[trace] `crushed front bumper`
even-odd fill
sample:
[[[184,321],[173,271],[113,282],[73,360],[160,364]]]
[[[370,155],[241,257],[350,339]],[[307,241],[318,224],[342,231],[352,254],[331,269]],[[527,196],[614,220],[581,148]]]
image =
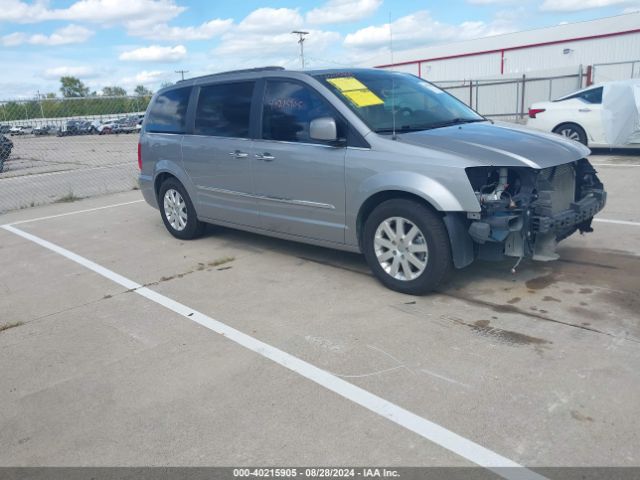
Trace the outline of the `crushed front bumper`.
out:
[[[591,193],[586,197],[578,201],[571,203],[570,209],[560,212],[550,216],[533,216],[531,225],[532,231],[541,234],[554,233],[558,236],[557,241],[565,238],[578,229],[585,225],[584,231],[590,231],[590,224],[593,217],[605,207],[607,194],[604,190]]]

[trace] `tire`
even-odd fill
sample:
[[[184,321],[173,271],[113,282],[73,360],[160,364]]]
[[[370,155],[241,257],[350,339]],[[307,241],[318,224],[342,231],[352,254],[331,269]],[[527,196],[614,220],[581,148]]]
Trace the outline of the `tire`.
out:
[[[587,135],[583,128],[576,124],[572,123],[566,123],[558,126],[552,132],[561,135],[573,140],[581,143],[586,146],[588,143]]]
[[[365,221],[361,242],[366,260],[374,274],[381,283],[392,290],[411,295],[421,295],[433,290],[450,274],[453,268],[450,242],[446,228],[441,218],[431,209],[422,203],[407,199],[393,199],[384,202],[377,206]],[[408,244],[398,241],[389,235],[388,227],[394,235],[399,224],[405,240],[411,232],[415,233]],[[399,265],[394,276],[394,264]],[[421,270],[416,263],[423,265]],[[380,262],[379,259],[388,259]]]
[[[197,219],[196,211],[190,198],[181,183],[176,178],[169,178],[162,183],[158,193],[158,204],[163,222],[168,231],[175,237],[180,239],[187,240],[193,239],[198,237],[204,232],[205,224]]]
[[[4,169],[4,162],[5,160],[1,158],[0,159],[0,173],[2,173]]]

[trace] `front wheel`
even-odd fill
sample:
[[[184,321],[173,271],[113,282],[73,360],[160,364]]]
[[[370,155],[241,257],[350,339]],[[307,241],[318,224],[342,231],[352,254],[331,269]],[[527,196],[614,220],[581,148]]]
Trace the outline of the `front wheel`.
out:
[[[160,188],[158,197],[161,216],[166,228],[174,237],[187,240],[195,238],[201,235],[204,230],[205,224],[199,221],[196,214],[195,209],[186,191],[180,182],[173,178],[170,178],[163,182]]]
[[[362,244],[365,257],[371,269],[380,282],[390,289],[406,294],[419,295],[429,292],[438,286],[452,270],[452,255],[447,230],[441,218],[433,211],[422,203],[406,199],[393,199],[380,204],[369,216],[364,224]]]

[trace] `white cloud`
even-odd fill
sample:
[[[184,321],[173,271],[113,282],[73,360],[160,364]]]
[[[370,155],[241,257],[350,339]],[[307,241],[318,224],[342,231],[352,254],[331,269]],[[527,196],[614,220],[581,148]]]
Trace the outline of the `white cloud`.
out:
[[[252,12],[239,23],[237,28],[238,32],[249,33],[280,33],[289,32],[294,29],[301,27],[303,23],[303,19],[297,10],[285,8],[259,8]]]
[[[433,19],[428,11],[419,11],[398,19],[391,23],[391,28],[394,48],[401,49],[416,47],[421,44],[438,43],[476,38],[515,31],[513,25],[507,19],[499,19],[490,23],[479,21],[469,21],[456,25],[443,23]],[[362,50],[367,49],[377,49],[388,46],[390,41],[390,27],[388,23],[381,25],[367,27],[347,35],[344,42],[346,47]]]
[[[288,58],[295,57],[299,52],[299,47],[297,43],[297,38],[289,32],[285,33],[264,36],[257,36],[237,34],[225,36],[222,43],[215,51],[217,54],[228,55],[246,54],[248,56],[255,58],[258,64],[263,63],[261,57],[266,53],[279,54],[280,58]],[[316,52],[324,50],[329,44],[334,43],[340,40],[340,35],[336,32],[309,30],[309,34],[306,38],[305,45],[305,51],[309,56]]]
[[[22,32],[17,32],[3,36],[0,41],[3,46],[17,46],[26,43],[37,45],[53,46],[70,44],[83,43],[95,34],[93,31],[80,26],[71,24],[65,27],[55,30],[51,35],[39,34],[28,35]]]
[[[0,21],[8,21],[18,23],[34,23],[52,20],[85,21],[110,26],[120,24],[124,25],[128,30],[137,30],[145,26],[150,27],[159,23],[166,23],[187,9],[177,5],[172,0],[78,0],[67,8],[51,9],[47,0],[38,0],[34,3],[29,3],[19,0],[0,0]]]
[[[158,83],[169,75],[168,72],[164,71],[154,70],[156,71],[148,71],[144,70],[135,75],[123,77],[120,81],[121,84],[126,87],[134,87],[141,84],[146,85],[154,84]]]
[[[375,12],[382,5],[382,0],[329,0],[323,5],[310,11],[306,15],[306,21],[311,24],[331,24],[351,22],[360,20],[369,16]]]
[[[94,78],[97,74],[93,68],[84,66],[62,66],[46,69],[43,73],[44,78],[56,80],[63,76],[71,76],[89,78]]]
[[[224,60],[226,65],[258,66],[268,64],[285,65],[296,63],[299,50],[296,36],[291,34],[292,30],[303,28],[304,20],[302,16],[297,10],[285,8],[259,8],[252,12],[235,27],[223,35],[219,46],[213,52],[218,57],[230,57]],[[335,32],[316,30],[309,30],[305,43],[305,52],[308,56],[319,55],[330,45],[340,41],[340,34]]]
[[[632,3],[628,0],[545,0],[540,7],[541,10],[546,11],[560,11],[565,12],[606,7]]]
[[[0,41],[1,44],[6,47],[15,46],[25,43],[29,37],[25,33],[19,32],[16,32],[3,36]]]
[[[140,48],[124,52],[120,54],[119,59],[125,61],[148,62],[175,62],[184,59],[187,54],[187,50],[182,44],[174,47],[168,47],[153,45],[152,46]]]
[[[198,26],[180,27],[171,27],[165,23],[156,24],[150,27],[140,28],[139,30],[129,31],[130,34],[153,40],[176,41],[207,40],[222,34],[229,30],[233,23],[233,19],[214,19]]]

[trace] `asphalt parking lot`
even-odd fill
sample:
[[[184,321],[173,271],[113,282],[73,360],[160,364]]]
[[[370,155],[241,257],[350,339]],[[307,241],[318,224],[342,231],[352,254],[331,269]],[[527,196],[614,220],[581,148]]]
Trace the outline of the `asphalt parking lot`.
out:
[[[571,237],[560,245],[561,260],[553,263],[525,262],[511,275],[512,263],[477,263],[455,275],[439,292],[423,297],[406,296],[384,289],[370,274],[361,256],[283,241],[216,227],[194,242],[177,241],[166,232],[158,213],[142,202],[138,191],[8,213],[0,217],[0,223],[14,226],[0,230],[0,324],[13,326],[0,332],[0,466],[303,465],[471,466],[475,464],[543,466],[638,466],[640,376],[640,211],[637,204],[640,179],[640,157],[592,156],[610,197],[592,235]]]

